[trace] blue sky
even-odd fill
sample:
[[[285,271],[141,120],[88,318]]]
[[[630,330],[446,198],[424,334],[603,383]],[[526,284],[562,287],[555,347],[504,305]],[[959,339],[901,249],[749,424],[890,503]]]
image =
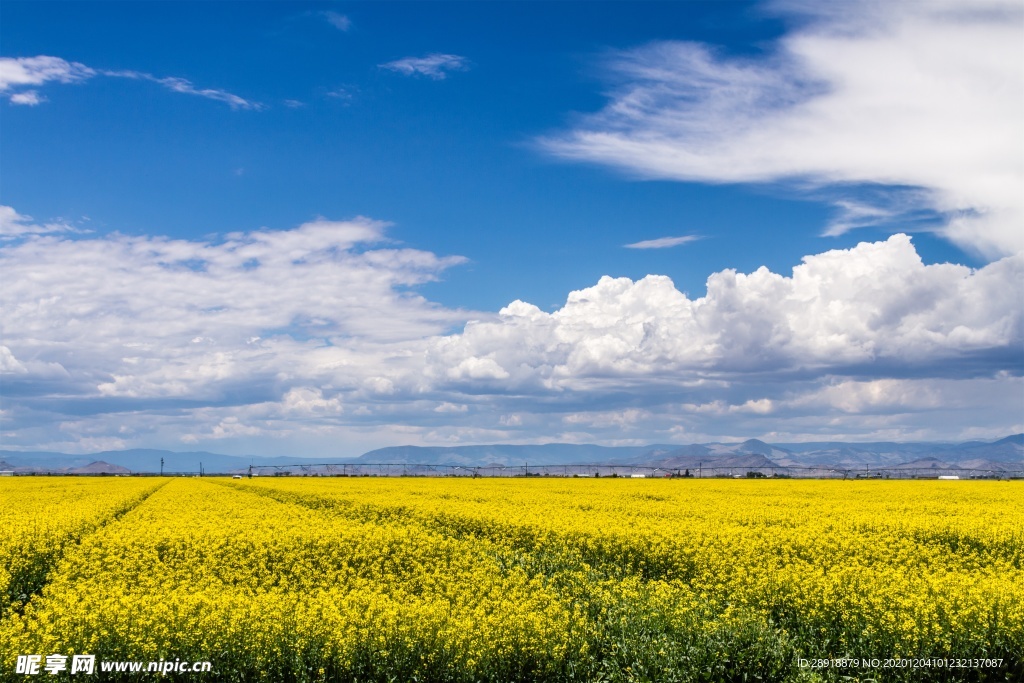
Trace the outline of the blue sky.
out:
[[[4,3],[0,33],[0,94],[4,281],[3,446],[71,450],[147,446],[268,454],[357,452],[378,445],[554,441],[633,443],[762,437],[767,439],[994,438],[1024,428],[1021,315],[1022,15],[1017,3],[889,7],[861,1],[824,13],[800,2],[501,3]]]

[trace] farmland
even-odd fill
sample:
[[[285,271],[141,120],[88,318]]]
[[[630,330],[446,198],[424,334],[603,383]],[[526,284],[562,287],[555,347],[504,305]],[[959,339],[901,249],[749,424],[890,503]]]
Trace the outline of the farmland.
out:
[[[17,654],[88,653],[108,660],[209,660],[213,672],[182,675],[182,680],[541,681],[839,680],[844,676],[885,680],[1020,680],[1024,639],[1024,491],[1018,482],[527,479],[509,480],[394,478],[131,479],[17,478],[0,481],[1,559],[0,679],[12,678]],[[881,661],[847,670],[812,667],[814,661]],[[952,658],[1000,663],[951,669]]]

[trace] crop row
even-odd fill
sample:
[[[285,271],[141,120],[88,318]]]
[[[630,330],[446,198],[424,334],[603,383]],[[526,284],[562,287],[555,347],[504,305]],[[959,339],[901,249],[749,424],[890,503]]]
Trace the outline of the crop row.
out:
[[[10,611],[19,609],[40,588],[68,545],[138,504],[161,484],[152,480],[125,479],[109,480],[80,478],[66,479],[41,478],[23,479],[4,478],[0,482],[0,567],[0,618]]]

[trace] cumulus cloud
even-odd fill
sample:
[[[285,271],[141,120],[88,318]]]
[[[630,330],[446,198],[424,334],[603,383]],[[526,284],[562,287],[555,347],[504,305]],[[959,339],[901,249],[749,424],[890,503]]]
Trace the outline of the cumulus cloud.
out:
[[[775,433],[778,439],[814,435],[890,438],[902,428],[905,438],[953,438],[970,427],[999,436],[1019,422],[1024,309],[1017,284],[1024,275],[1024,256],[1010,256],[977,269],[951,264],[924,265],[907,236],[809,256],[790,273],[720,271],[709,276],[705,296],[690,299],[666,277],[608,278],[569,295],[563,307],[550,313],[518,300],[495,314],[445,309],[415,291],[465,260],[393,244],[380,221],[361,218],[344,221],[318,219],[291,229],[231,233],[216,241],[118,235],[27,234],[0,244],[5,286],[0,293],[5,444],[64,449],[73,435],[134,445],[186,443],[262,451],[304,444],[332,452],[340,440],[354,449],[405,442],[456,443],[487,441],[673,441]],[[960,386],[971,401],[950,402]]]
[[[282,400],[283,408],[289,412],[308,415],[319,414],[335,414],[343,412],[343,407],[339,398],[324,398],[322,390],[310,387],[301,387],[292,389],[285,394]]]
[[[913,188],[911,195],[895,192],[879,206],[856,206],[848,196],[828,232],[832,234],[902,216],[904,210],[933,212],[944,217],[943,234],[960,246],[993,259],[1024,249],[1024,160],[1019,152],[1024,144],[1024,62],[1021,52],[1023,6],[1004,0],[973,2],[888,3],[865,0],[842,4],[778,3],[775,8],[800,19],[767,55],[756,58],[730,56],[706,44],[661,41],[610,56],[609,75],[615,82],[604,110],[584,118],[576,129],[541,140],[549,151],[565,158],[613,165],[644,177],[725,183],[791,181],[798,187],[829,187],[840,196],[851,183]]]
[[[33,86],[40,86],[52,82],[68,84],[85,81],[99,75],[110,77],[149,81],[160,85],[174,92],[197,96],[225,103],[233,109],[261,109],[264,105],[246,99],[222,89],[212,88],[198,88],[189,80],[178,77],[158,77],[147,73],[128,70],[97,70],[76,62],[69,62],[61,58],[50,56],[38,56],[26,58],[0,58],[0,96],[6,96],[12,104],[35,106],[46,100]]]
[[[709,277],[706,296],[690,300],[667,277],[652,275],[635,282],[625,278],[604,277],[597,285],[570,294],[564,307],[550,314],[519,300],[501,310],[499,320],[468,324],[463,333],[435,343],[432,360],[438,368],[458,368],[469,359],[486,359],[493,373],[500,368],[519,389],[581,389],[603,383],[682,381],[715,378],[733,381],[750,373],[780,377],[910,371],[930,376],[943,376],[951,364],[995,372],[1008,364],[1008,354],[1017,356],[1024,339],[1024,318],[1018,289],[1009,285],[1024,278],[1024,255],[1009,256],[978,270],[951,264],[924,265],[907,236],[900,234],[883,241],[806,257],[789,277],[762,268],[748,275],[726,269]]]
[[[433,53],[422,57],[409,57],[381,64],[380,68],[394,71],[408,76],[417,75],[425,76],[434,80],[444,80],[451,71],[465,71],[469,69],[469,64],[465,57],[449,54]]]

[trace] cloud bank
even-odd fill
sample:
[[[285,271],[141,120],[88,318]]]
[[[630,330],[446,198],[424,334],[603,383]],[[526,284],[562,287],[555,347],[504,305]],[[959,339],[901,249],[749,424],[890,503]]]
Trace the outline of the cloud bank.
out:
[[[609,56],[610,102],[602,111],[584,117],[574,129],[540,141],[548,151],[564,158],[610,165],[643,177],[726,183],[789,182],[799,188],[829,188],[840,197],[836,218],[826,235],[933,211],[943,218],[942,234],[964,248],[992,259],[1024,250],[1024,128],[1024,53],[1021,30],[1024,6],[1013,1],[891,3],[863,0],[842,4],[778,3],[772,7],[800,25],[764,55],[753,58],[728,55],[705,44],[664,41]],[[859,203],[842,188],[862,184],[896,189],[876,195],[874,204]]]
[[[777,438],[957,438],[997,436],[1019,429],[1023,331],[1020,283],[1024,277],[1024,256],[1008,256],[976,270],[953,264],[924,265],[906,235],[806,257],[790,273],[722,271],[708,277],[706,296],[690,299],[666,277],[653,275],[637,281],[609,278],[569,295],[563,307],[550,313],[518,300],[494,314],[449,309],[430,302],[415,290],[465,261],[390,243],[384,222],[361,218],[345,221],[318,219],[289,230],[263,229],[209,241],[119,235],[83,236],[28,230],[0,245],[3,325],[0,364],[4,388],[0,430],[6,446],[81,450],[139,445],[204,445],[222,450],[280,452],[281,444],[332,453],[388,444],[566,440],[612,443],[754,436]],[[35,225],[14,211],[15,225]]]

